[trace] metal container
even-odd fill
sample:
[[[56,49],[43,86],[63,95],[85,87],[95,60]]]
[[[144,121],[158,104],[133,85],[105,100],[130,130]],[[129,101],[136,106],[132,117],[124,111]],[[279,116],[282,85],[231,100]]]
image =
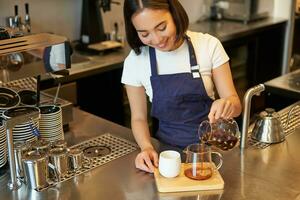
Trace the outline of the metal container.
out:
[[[54,148],[49,151],[49,159],[51,164],[55,167],[58,176],[57,178],[55,174],[50,174],[51,179],[52,178],[55,178],[59,179],[65,175],[68,171],[69,170],[68,165],[68,154],[66,149],[62,148]],[[58,179],[57,181],[59,181]]]
[[[84,156],[83,155],[83,151],[77,148],[75,149],[71,149],[68,151],[68,155],[69,163],[70,170],[75,171],[81,169],[83,165]]]
[[[43,140],[36,140],[38,141],[33,141],[35,142],[31,143],[31,147],[32,149],[37,151],[42,154],[47,154],[50,148],[50,142]]]
[[[66,149],[67,147],[67,142],[64,140],[57,140],[55,141],[50,145],[54,148],[61,148]]]
[[[29,146],[27,143],[21,142],[14,142],[14,154],[16,166],[16,174],[18,178],[23,178],[24,176],[24,170],[22,162],[22,157],[24,157],[26,151],[28,150]]]
[[[48,158],[46,154],[40,154],[39,152],[35,151],[30,151],[25,154],[25,155],[23,159],[23,164],[25,175],[25,180],[26,184],[28,184],[30,188],[34,189],[39,190],[48,186]]]

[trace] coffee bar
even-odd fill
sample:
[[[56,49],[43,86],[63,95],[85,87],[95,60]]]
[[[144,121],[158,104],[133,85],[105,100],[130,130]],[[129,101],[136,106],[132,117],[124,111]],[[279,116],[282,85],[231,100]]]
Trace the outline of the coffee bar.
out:
[[[240,116],[234,119],[219,119],[213,123],[206,120],[199,122],[199,143],[189,145],[184,149],[166,144],[157,139],[153,133],[155,129],[155,120],[149,116],[149,126],[151,133],[151,141],[159,157],[159,162],[153,173],[148,173],[136,168],[135,161],[140,149],[133,135],[130,123],[130,109],[125,89],[121,81],[124,60],[131,50],[126,40],[122,12],[123,1],[90,0],[70,1],[14,1],[5,0],[0,2],[0,109],[1,113],[0,134],[0,199],[65,199],[168,200],[197,200],[201,199],[218,200],[274,200],[300,200],[300,124],[300,47],[297,41],[300,36],[299,17],[299,2],[295,0],[283,1],[270,0],[266,1],[230,0],[209,1],[205,0],[197,1],[183,0],[179,1],[187,11],[190,19],[189,30],[208,33],[218,38],[229,56],[233,80],[242,104],[243,110]],[[60,9],[60,20],[64,19],[64,27],[58,27],[56,12]],[[50,9],[44,15],[39,12],[46,7]],[[148,101],[148,107],[153,106]]]

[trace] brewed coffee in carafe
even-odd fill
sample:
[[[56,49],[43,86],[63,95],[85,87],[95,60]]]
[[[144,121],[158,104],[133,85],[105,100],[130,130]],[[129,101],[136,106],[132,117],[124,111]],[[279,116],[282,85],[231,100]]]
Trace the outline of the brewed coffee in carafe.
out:
[[[209,121],[203,121],[200,125],[198,130],[199,138],[201,142],[206,144],[211,145],[224,151],[227,151],[234,148],[237,144],[239,140],[240,134],[238,126],[235,120],[231,119],[219,119],[214,123],[209,123]]]

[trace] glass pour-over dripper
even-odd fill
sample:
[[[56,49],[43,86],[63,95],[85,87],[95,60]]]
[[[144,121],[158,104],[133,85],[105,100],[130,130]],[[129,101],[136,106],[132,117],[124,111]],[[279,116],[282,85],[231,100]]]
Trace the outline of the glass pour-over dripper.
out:
[[[206,120],[202,122],[199,126],[198,133],[200,141],[207,144],[214,146],[224,151],[227,151],[234,148],[237,144],[239,140],[240,136],[240,133],[239,128],[237,122],[233,119],[225,119],[219,118],[216,122],[212,123]]]

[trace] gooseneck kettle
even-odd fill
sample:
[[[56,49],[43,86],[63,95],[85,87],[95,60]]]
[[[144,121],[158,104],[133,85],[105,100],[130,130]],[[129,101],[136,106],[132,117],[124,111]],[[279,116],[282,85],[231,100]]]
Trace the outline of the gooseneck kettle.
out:
[[[252,138],[261,142],[270,143],[277,143],[281,142],[285,140],[284,128],[289,124],[287,123],[283,126],[281,122],[279,114],[275,112],[276,111],[272,108],[266,108],[265,111],[264,111],[259,114],[259,118],[256,121],[254,127],[252,131]]]

